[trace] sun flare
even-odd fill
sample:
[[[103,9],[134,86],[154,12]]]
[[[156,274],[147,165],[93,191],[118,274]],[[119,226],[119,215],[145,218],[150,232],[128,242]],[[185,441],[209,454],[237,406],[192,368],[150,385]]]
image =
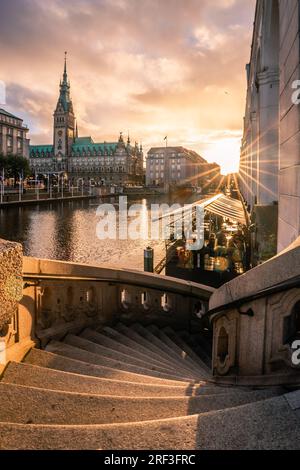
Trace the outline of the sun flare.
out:
[[[240,154],[240,139],[234,138],[228,138],[219,140],[211,144],[211,145],[205,153],[205,157],[212,162],[217,162],[221,167],[221,171],[222,175],[225,175],[238,172],[239,168]]]

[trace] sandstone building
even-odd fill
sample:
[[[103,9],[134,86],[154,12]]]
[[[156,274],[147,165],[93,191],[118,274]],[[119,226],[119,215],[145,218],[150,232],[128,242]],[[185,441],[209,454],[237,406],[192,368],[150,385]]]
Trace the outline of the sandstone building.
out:
[[[256,250],[256,262],[260,262],[281,251],[297,238],[300,232],[300,124],[299,91],[300,66],[300,43],[299,39],[300,3],[296,0],[257,0],[250,64],[247,65],[247,98],[239,177],[241,190],[255,223],[254,243]]]
[[[29,141],[27,137],[28,128],[23,124],[23,120],[17,117],[3,109],[0,109],[0,154],[5,156],[14,155],[22,156],[28,158],[29,156]]]
[[[149,150],[146,162],[146,182],[147,186],[160,187],[167,190],[173,187],[177,188],[182,186],[187,187],[198,186],[203,187],[211,181],[211,185],[218,185],[220,178],[220,166],[216,164],[211,164],[195,152],[179,146],[180,147],[154,147]]]

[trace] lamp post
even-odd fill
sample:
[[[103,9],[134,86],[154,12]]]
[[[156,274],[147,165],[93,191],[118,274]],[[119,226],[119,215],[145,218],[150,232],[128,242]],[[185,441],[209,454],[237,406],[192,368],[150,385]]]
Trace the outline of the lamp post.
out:
[[[0,191],[1,203],[3,202],[4,194],[4,179],[5,181],[4,167],[2,170],[1,185]]]
[[[20,172],[19,174],[19,202],[21,201],[22,197],[22,176]]]

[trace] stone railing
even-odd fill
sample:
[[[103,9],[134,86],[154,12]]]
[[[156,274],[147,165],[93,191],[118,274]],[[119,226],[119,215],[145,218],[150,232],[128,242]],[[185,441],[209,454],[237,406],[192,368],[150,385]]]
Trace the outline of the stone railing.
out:
[[[18,285],[18,295],[8,296],[7,303],[12,302],[2,323],[2,342],[6,350],[6,362],[13,359],[20,360],[32,345],[43,346],[52,338],[60,339],[69,331],[76,332],[87,326],[106,324],[113,324],[119,320],[130,323],[138,321],[146,325],[153,323],[159,326],[171,326],[189,330],[193,327],[199,330],[207,320],[202,320],[203,315],[207,312],[209,298],[215,289],[189,282],[152,274],[64,262],[23,257],[23,271],[21,271],[22,261],[22,253],[19,245],[13,245],[16,256],[13,263],[8,251],[7,254],[7,266],[5,271],[7,279],[12,279],[10,273],[13,272],[14,283]],[[12,338],[8,344],[8,335]],[[0,293],[4,291],[1,284]]]
[[[210,309],[209,313],[213,326],[213,373],[216,381],[228,383],[275,384],[291,384],[300,385],[300,237],[296,242],[283,252],[270,260],[223,286],[212,295],[209,305]]]

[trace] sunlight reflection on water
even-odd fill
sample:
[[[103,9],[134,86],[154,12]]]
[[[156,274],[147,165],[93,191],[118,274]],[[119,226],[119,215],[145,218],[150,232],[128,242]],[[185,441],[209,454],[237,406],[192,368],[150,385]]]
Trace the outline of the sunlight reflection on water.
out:
[[[84,200],[45,205],[16,207],[0,210],[0,237],[7,239],[21,242],[23,246],[25,255],[36,257],[61,260],[100,265],[106,263],[120,267],[135,269],[143,269],[143,249],[149,245],[154,248],[155,258],[155,265],[165,256],[164,240],[98,240],[96,233],[96,228],[99,218],[96,214],[96,210],[101,201],[88,201]],[[152,202],[161,203],[163,198],[146,200],[132,200],[127,203],[143,203],[145,208],[143,216],[146,220],[147,211]]]

